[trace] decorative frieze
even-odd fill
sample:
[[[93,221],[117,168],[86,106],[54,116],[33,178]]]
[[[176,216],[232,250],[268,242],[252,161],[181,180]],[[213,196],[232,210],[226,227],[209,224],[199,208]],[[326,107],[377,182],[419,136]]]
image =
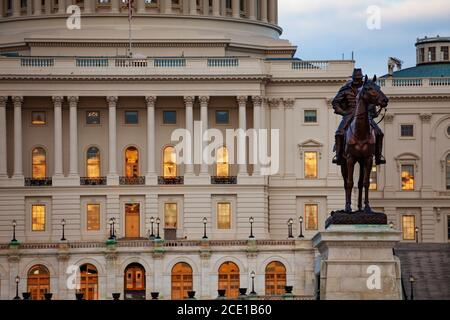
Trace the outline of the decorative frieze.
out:
[[[432,115],[427,113],[423,113],[425,114],[420,114],[420,118],[423,123],[430,123],[431,121]]]

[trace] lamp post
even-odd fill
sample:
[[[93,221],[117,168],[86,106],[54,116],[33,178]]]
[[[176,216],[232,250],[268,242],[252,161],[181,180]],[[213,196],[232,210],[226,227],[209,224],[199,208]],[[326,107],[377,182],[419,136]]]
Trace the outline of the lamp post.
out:
[[[160,220],[159,216],[156,220],[157,228],[157,234],[155,239],[159,239],[157,240],[161,239],[160,234]]]
[[[150,218],[151,226],[151,233],[149,237],[150,237],[150,240],[153,240],[155,238],[154,231],[154,217],[152,217]]]
[[[413,275],[411,274],[409,278],[410,284],[411,295],[410,296],[410,300],[414,300],[414,285],[415,279]]]
[[[20,300],[19,294],[18,290],[19,292],[18,288],[20,280],[20,277],[17,275],[15,279],[16,287],[16,297],[15,295],[14,300]]]
[[[390,229],[394,229],[394,224],[391,220],[389,223],[389,225]]]
[[[416,243],[419,243],[419,229],[416,225],[415,230],[415,235]]]
[[[115,239],[116,239],[115,230],[115,222],[116,220],[113,216],[112,221],[112,238]]]
[[[254,289],[254,284],[255,274],[256,276],[255,271],[253,271],[251,272],[252,286],[252,292],[251,290],[250,295],[256,295],[256,293]]]
[[[62,232],[62,236],[61,241],[65,241],[66,240],[65,235],[65,227],[66,223],[65,219],[63,219],[61,220]]]
[[[16,235],[16,231],[17,221],[15,220],[12,221],[13,231],[13,237],[11,241],[12,242],[17,242]]]
[[[111,218],[109,221],[110,229],[110,235],[109,240],[114,240],[115,238],[114,223],[115,225],[115,218]]]
[[[299,219],[300,227],[300,231],[299,238],[304,238],[302,227],[303,223],[303,218],[302,215]]]
[[[293,218],[289,219],[287,223],[288,227],[288,238],[292,239],[293,237],[294,239],[292,229],[293,222],[293,219],[291,219]]]
[[[252,239],[256,238],[255,237],[253,234],[253,228],[254,218],[252,217],[249,218],[250,228],[250,234],[249,238]]]
[[[205,216],[202,221],[203,221],[204,232],[203,239],[208,239],[206,232],[207,223],[207,219]]]

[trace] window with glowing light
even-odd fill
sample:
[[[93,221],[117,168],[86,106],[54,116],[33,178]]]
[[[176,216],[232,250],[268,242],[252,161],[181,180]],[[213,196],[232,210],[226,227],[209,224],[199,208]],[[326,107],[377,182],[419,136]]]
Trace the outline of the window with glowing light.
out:
[[[166,178],[172,178],[177,176],[176,154],[174,147],[170,146],[169,146],[164,149],[163,156],[163,176]]]
[[[228,177],[229,175],[229,161],[228,150],[226,147],[222,147],[217,150],[217,152],[216,175],[220,177]]]
[[[32,149],[32,178],[35,179],[44,179],[46,176],[46,152],[43,148],[39,147]]]
[[[240,272],[239,268],[235,263],[231,262],[225,262],[219,267],[218,282],[218,290],[226,290],[224,295],[228,298],[237,298],[239,294],[240,282]]]
[[[46,223],[46,206],[44,205],[38,204],[40,205],[32,205],[32,231],[45,231]]]
[[[188,291],[192,291],[193,287],[193,271],[191,266],[186,263],[182,262],[177,264],[172,268],[171,277],[171,296],[172,300],[180,300],[188,298]]]
[[[402,190],[409,191],[414,190],[415,186],[414,166],[415,165],[402,165],[401,168],[401,174]]]
[[[96,147],[91,147],[87,150],[86,157],[86,176],[89,178],[99,178],[101,174],[100,165],[100,152],[98,148]]]
[[[370,176],[370,190],[377,190],[377,166],[373,164]]]
[[[217,203],[217,228],[223,230],[227,229],[231,229],[231,204],[222,202],[221,203]]]
[[[310,179],[316,179],[318,175],[317,170],[317,152],[305,152],[304,155],[304,162],[305,178]]]
[[[305,207],[305,229],[308,230],[318,230],[318,205],[316,204],[306,204]]]
[[[281,262],[275,261],[270,263],[266,266],[265,275],[265,287],[266,295],[281,295],[285,293],[286,279],[286,268]]]
[[[44,294],[50,292],[50,274],[48,270],[45,266],[41,265],[36,265],[29,269],[27,280],[27,292],[31,292],[31,300],[44,300],[45,298]]]
[[[138,177],[139,175],[139,153],[137,148],[135,147],[128,147],[125,152],[125,176],[129,178]]]
[[[406,215],[402,216],[402,226],[403,240],[415,240],[415,228],[416,224],[415,221],[415,216],[411,215]]]
[[[177,227],[177,222],[178,212],[177,203],[165,203],[164,206],[164,224],[166,229],[176,229]]]
[[[87,221],[86,225],[88,231],[96,231],[100,230],[100,204],[87,204]]]

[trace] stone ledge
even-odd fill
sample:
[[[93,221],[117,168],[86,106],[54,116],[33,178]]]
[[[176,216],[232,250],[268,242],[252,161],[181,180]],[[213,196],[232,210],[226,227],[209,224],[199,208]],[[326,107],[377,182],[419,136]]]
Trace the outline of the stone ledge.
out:
[[[326,220],[325,225],[325,229],[332,225],[387,225],[388,223],[386,214],[382,213],[374,212],[369,214],[362,211],[358,211],[350,213],[340,210],[342,211],[335,211],[331,212],[331,216]]]

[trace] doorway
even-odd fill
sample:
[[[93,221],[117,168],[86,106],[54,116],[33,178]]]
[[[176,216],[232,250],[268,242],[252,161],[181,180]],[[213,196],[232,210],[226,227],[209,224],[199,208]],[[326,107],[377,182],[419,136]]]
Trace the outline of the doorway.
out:
[[[146,296],[146,289],[145,270],[143,266],[137,263],[133,263],[127,266],[125,270],[124,277],[124,300],[145,300]]]
[[[139,238],[140,236],[140,204],[138,203],[128,203],[126,204],[125,205],[125,238]]]

